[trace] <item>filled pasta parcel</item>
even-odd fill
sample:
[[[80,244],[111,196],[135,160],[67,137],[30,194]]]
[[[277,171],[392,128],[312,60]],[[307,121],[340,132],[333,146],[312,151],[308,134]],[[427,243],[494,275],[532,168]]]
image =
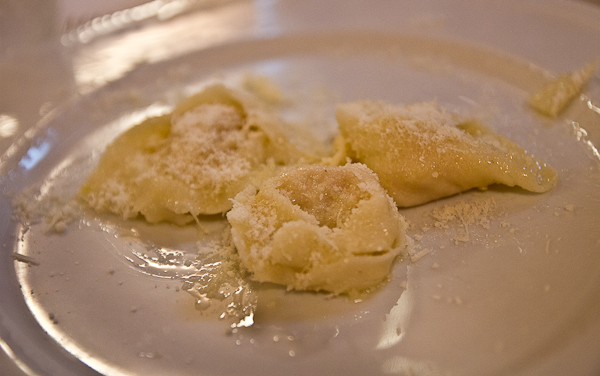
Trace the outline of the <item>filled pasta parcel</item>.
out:
[[[406,253],[405,223],[394,203],[381,186],[376,175],[364,164],[350,164],[340,167],[329,167],[313,165],[291,169],[269,180],[259,189],[250,186],[235,197],[233,208],[226,216],[231,226],[232,237],[242,263],[250,272],[253,280],[284,285],[289,289],[302,290],[325,291],[337,294],[359,292],[379,285],[387,278],[394,260],[401,254]]]
[[[398,206],[407,207],[425,203],[474,188],[484,189],[493,184],[501,184],[512,187],[517,186],[532,192],[547,192],[557,184],[558,177],[554,169],[509,139],[497,134],[477,121],[462,118],[439,107],[434,103],[420,103],[404,106],[377,102],[363,101],[338,106],[336,114],[341,135],[337,143],[338,149],[337,161],[341,163],[347,159],[365,164],[378,175],[382,185],[394,199]]]
[[[141,214],[150,222],[168,221],[181,224],[192,221],[194,216],[225,212],[231,208],[231,199],[249,184],[259,184],[267,178],[276,175],[281,167],[298,162],[307,156],[287,140],[280,127],[281,121],[251,97],[219,85],[214,85],[181,102],[170,114],[145,120],[118,137],[107,147],[95,169],[81,190],[79,196],[93,208],[99,211],[116,213],[124,218],[133,218]]]

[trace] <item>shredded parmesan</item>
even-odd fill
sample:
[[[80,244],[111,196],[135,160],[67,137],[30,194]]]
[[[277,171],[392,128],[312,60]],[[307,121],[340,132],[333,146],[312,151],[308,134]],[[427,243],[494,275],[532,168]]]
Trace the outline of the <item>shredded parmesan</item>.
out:
[[[74,200],[69,200],[53,195],[43,197],[32,189],[26,189],[15,196],[12,202],[13,216],[13,220],[26,224],[33,224],[43,222],[45,226],[44,232],[52,232],[61,233],[65,231],[70,223],[77,218],[80,213],[80,205]]]
[[[417,252],[413,252],[409,251],[409,253],[410,259],[412,263],[415,263],[423,257],[431,252],[431,250],[427,248],[426,248]]]
[[[470,239],[470,226],[480,226],[486,229],[490,229],[490,218],[492,210],[496,207],[496,202],[492,199],[486,199],[484,200],[473,200],[468,202],[462,201],[453,205],[445,205],[442,207],[437,207],[432,210],[431,215],[436,221],[434,225],[438,228],[449,228],[448,224],[452,222],[459,222],[464,231],[454,237],[455,242],[468,242]]]

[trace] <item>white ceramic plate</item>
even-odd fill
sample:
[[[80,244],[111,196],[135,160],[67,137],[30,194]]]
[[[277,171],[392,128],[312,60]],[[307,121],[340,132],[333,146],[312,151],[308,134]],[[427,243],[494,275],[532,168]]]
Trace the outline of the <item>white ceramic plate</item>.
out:
[[[115,32],[100,21],[63,38],[63,46],[48,46],[48,66],[56,65],[61,75],[45,74],[37,89],[55,88],[59,99],[44,106],[44,119],[10,147],[2,157],[0,310],[0,344],[26,373],[48,375],[256,375],[263,374],[314,375],[423,375],[568,374],[591,375],[600,373],[600,156],[596,148],[600,141],[600,81],[594,76],[582,96],[559,118],[551,121],[531,111],[525,104],[528,95],[542,85],[547,75],[576,70],[600,54],[600,10],[580,4],[555,1],[272,1],[234,2],[192,10],[161,21],[152,19]],[[434,100],[453,111],[482,118],[488,125],[556,168],[561,179],[555,190],[541,195],[496,186],[485,192],[470,192],[400,212],[412,223],[410,231],[423,258],[395,263],[389,283],[360,301],[311,293],[288,293],[275,286],[261,286],[253,326],[231,330],[230,323],[195,310],[194,297],[181,290],[182,278],[194,271],[198,234],[195,227],[154,226],[86,212],[78,215],[61,235],[45,231],[45,223],[11,219],[11,197],[25,189],[33,208],[42,212],[46,201],[73,197],[108,142],[144,117],[166,111],[179,99],[216,80],[235,86],[247,72],[268,76],[291,96],[293,104],[283,115],[305,124],[322,137],[335,131],[334,103],[366,99],[403,103]],[[489,212],[472,223],[431,217],[435,208],[456,207],[461,202],[488,206]],[[24,97],[37,91],[35,83],[21,86],[15,77],[3,89]],[[201,219],[205,227],[216,232],[225,225],[221,217]],[[12,260],[13,251],[31,257],[36,265]],[[23,73],[41,63],[24,59]],[[20,110],[34,108],[33,101],[15,104]],[[63,101],[64,93],[80,93]]]

